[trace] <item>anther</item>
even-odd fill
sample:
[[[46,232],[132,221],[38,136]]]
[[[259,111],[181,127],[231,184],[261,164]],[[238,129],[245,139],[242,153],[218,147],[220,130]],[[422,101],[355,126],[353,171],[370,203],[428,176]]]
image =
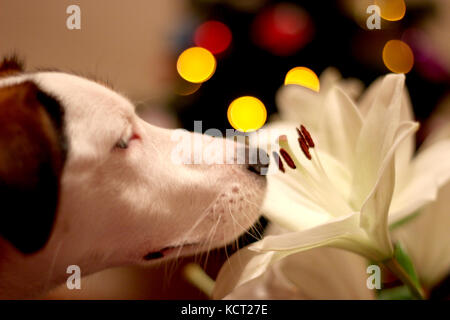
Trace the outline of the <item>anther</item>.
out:
[[[298,141],[301,148],[304,154],[307,158],[309,160],[313,159],[312,158],[311,155],[309,151],[309,149],[305,141],[305,139],[303,136],[302,138],[298,138]]]
[[[277,164],[280,171],[284,173],[285,173],[285,171],[283,163],[280,157],[277,152],[273,151],[273,153],[272,154],[274,159]]]
[[[281,148],[280,149],[280,153],[283,158],[286,162],[289,167],[293,169],[296,169],[296,166],[294,162],[287,151],[285,149]]]
[[[301,126],[301,132],[303,135],[307,143],[307,146],[311,148],[314,148],[315,146],[314,142],[310,134],[306,128],[302,125]]]

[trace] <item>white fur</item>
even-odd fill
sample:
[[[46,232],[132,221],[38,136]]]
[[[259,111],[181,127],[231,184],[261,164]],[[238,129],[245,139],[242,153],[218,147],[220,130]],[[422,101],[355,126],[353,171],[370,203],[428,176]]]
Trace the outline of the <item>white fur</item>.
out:
[[[65,127],[70,146],[61,182],[61,193],[59,209],[51,238],[45,248],[30,256],[24,256],[0,238],[0,297],[33,297],[63,282],[69,275],[65,273],[68,265],[79,265],[83,276],[109,267],[128,264],[145,264],[144,255],[169,247],[195,243],[195,245],[167,251],[168,257],[199,252],[224,245],[232,241],[254,223],[258,216],[259,207],[265,188],[265,179],[247,170],[245,165],[190,165],[174,164],[169,157],[176,143],[170,139],[172,131],[153,126],[145,122],[135,114],[133,105],[124,97],[97,83],[77,76],[56,72],[43,72],[7,78],[0,81],[0,87],[28,80],[35,82],[41,89],[59,100],[65,112]],[[132,140],[128,149],[113,148],[119,139],[129,137],[134,133],[140,138]],[[223,146],[232,142],[224,140]]]

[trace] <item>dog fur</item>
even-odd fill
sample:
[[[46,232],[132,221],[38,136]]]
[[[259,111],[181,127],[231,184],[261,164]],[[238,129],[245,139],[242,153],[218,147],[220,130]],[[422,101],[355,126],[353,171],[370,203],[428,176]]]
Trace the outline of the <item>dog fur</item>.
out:
[[[147,264],[161,260],[200,252],[228,244],[254,224],[259,215],[259,208],[265,189],[265,178],[252,172],[244,165],[173,164],[170,157],[176,142],[171,139],[172,131],[150,125],[136,115],[133,104],[123,96],[98,83],[75,75],[59,72],[24,73],[14,60],[5,60],[0,67],[0,196],[2,209],[0,215],[0,298],[29,298],[43,293],[66,280],[66,270],[69,265],[78,265],[83,275],[118,265]],[[231,144],[236,148],[235,142],[223,139],[223,149]],[[205,144],[210,143],[210,139],[202,135]]]

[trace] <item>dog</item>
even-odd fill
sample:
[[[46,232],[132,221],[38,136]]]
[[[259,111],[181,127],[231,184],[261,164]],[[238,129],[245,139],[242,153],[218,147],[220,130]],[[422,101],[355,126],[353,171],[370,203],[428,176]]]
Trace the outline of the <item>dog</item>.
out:
[[[264,164],[176,164],[171,161],[171,152],[176,143],[171,138],[173,131],[150,125],[136,115],[133,104],[124,96],[102,84],[76,75],[57,71],[24,72],[20,64],[14,59],[9,58],[0,63],[0,216],[0,298],[33,298],[66,281],[68,265],[79,266],[83,276],[108,268],[123,265],[144,265],[181,256],[202,252],[228,244],[253,225],[258,218],[266,184],[265,177],[259,174]],[[223,148],[237,148],[237,143],[223,138]],[[211,140],[205,136],[201,136],[207,142]]]

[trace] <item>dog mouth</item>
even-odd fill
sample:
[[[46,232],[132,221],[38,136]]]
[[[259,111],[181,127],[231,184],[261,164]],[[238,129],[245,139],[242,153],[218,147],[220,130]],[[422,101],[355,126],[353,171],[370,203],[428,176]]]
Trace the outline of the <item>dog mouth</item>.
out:
[[[143,259],[147,261],[151,261],[178,255],[179,256],[184,256],[195,252],[195,250],[199,248],[200,244],[201,243],[186,243],[188,244],[183,244],[179,245],[171,246],[166,247],[158,251],[154,251],[150,252],[143,257]]]

